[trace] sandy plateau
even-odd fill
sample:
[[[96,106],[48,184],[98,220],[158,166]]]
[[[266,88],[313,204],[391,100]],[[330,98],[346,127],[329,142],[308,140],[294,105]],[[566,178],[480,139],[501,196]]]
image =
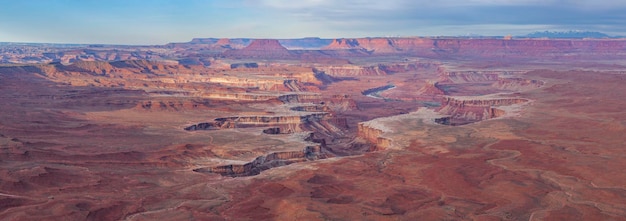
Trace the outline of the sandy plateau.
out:
[[[134,48],[86,50],[72,48],[73,53],[96,53],[89,56],[65,56],[62,47],[54,56],[33,54],[27,61],[19,54],[4,53],[0,73],[0,220],[10,220],[626,220],[626,137],[626,52],[626,40],[533,40],[410,38],[369,38],[365,39],[291,40],[196,39],[133,53]],[[311,49],[304,46],[313,44],[326,46]]]

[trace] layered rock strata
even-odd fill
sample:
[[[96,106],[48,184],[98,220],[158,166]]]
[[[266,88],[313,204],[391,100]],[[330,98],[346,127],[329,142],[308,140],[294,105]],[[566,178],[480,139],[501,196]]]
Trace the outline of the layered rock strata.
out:
[[[188,131],[202,130],[219,129],[244,127],[256,127],[276,125],[297,125],[304,124],[321,121],[325,117],[326,113],[312,113],[312,114],[296,116],[239,116],[233,117],[217,118],[212,122],[201,123],[194,125],[189,126],[184,129]]]
[[[197,169],[193,171],[200,172],[216,173],[224,176],[236,177],[257,175],[261,172],[276,167],[283,166],[295,163],[327,158],[327,155],[322,151],[322,147],[318,145],[319,146],[307,146],[301,151],[281,152],[277,152],[258,157],[254,160],[245,164],[233,164]]]
[[[504,116],[506,111],[495,107],[502,106],[507,106],[529,102],[527,99],[517,98],[487,98],[473,97],[465,98],[445,97],[442,102],[442,106],[438,110],[439,113],[448,115],[450,116],[436,119],[435,122],[446,125],[461,125],[499,117]]]
[[[357,127],[358,130],[357,135],[358,137],[362,138],[375,145],[377,150],[381,150],[389,148],[392,146],[392,140],[383,136],[383,134],[390,131],[384,127],[377,125],[373,122],[363,122],[358,124]]]
[[[224,56],[237,58],[241,57],[252,58],[250,57],[269,58],[288,58],[292,56],[289,50],[281,45],[279,41],[274,39],[258,39],[253,41],[245,47],[241,49],[235,50],[230,50],[223,53]]]

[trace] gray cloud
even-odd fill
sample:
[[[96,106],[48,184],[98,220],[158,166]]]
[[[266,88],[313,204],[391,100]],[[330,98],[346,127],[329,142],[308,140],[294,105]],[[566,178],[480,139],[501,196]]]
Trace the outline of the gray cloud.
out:
[[[588,0],[445,0],[438,1],[422,0],[348,0],[344,1],[322,0],[306,0],[302,1],[282,0],[262,0],[256,2],[257,6],[288,14],[301,21],[323,23],[330,28],[366,31],[371,30],[378,31],[383,30],[407,33],[412,29],[430,30],[441,29],[437,26],[456,27],[460,29],[464,26],[481,27],[482,32],[492,32],[499,28],[507,27],[512,28],[518,26],[520,31],[527,31],[527,27],[548,27],[559,30],[572,30],[585,29],[601,31],[611,33],[623,33],[626,26],[626,4],[621,0],[592,1]],[[495,30],[489,30],[490,25]]]

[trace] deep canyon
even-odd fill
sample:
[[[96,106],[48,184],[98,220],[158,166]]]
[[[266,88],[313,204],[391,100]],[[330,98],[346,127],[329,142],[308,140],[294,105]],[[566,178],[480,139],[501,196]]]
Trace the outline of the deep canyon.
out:
[[[625,220],[626,214],[626,152],[624,148],[626,124],[626,39],[531,39],[416,37],[412,38],[296,39],[194,39],[189,42],[150,46],[76,46],[0,45],[0,219],[5,220]]]

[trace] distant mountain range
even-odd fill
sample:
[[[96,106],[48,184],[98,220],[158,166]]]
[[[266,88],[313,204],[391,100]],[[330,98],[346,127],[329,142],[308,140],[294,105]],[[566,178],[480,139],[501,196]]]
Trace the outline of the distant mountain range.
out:
[[[535,32],[528,34],[524,36],[520,36],[518,37],[535,38],[549,38],[572,39],[595,38],[615,38],[604,33],[593,31],[567,31],[563,32],[553,31],[543,31],[541,32]]]

